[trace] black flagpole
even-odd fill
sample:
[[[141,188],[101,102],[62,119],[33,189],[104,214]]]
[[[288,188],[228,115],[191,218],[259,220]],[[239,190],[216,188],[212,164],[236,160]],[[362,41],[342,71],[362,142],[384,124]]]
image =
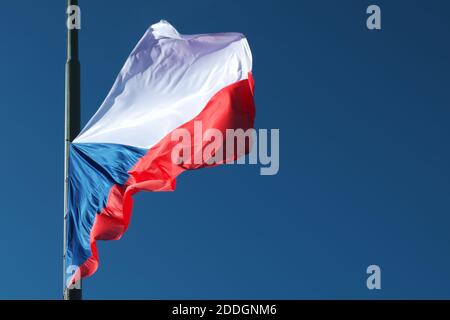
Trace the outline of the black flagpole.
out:
[[[81,300],[82,296],[81,281],[73,286],[73,288],[67,288],[66,283],[66,279],[68,270],[66,264],[67,240],[67,226],[68,192],[68,178],[69,152],[70,144],[76,137],[80,131],[80,65],[78,57],[78,34],[80,26],[79,23],[79,10],[72,6],[78,6],[78,0],[68,0],[67,14],[68,16],[67,26],[68,30],[67,37],[67,60],[66,64],[65,111],[65,162],[64,205],[64,220],[63,261],[64,297],[65,300]],[[78,23],[74,23],[71,19],[77,19]]]

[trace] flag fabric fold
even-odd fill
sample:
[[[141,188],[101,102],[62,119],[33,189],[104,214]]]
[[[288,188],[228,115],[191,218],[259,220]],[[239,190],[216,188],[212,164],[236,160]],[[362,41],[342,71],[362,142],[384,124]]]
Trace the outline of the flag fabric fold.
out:
[[[149,28],[130,55],[102,105],[70,147],[68,202],[68,223],[66,264],[80,267],[71,278],[72,282],[91,275],[97,270],[99,262],[96,240],[119,240],[129,225],[133,203],[132,195],[140,191],[171,191],[175,189],[176,177],[184,171],[216,165],[203,158],[201,163],[178,163],[173,161],[172,152],[178,142],[170,138],[173,131],[180,129],[193,134],[197,130],[196,123],[201,123],[201,134],[210,129],[216,129],[226,135],[226,129],[248,129],[254,127],[255,107],[253,98],[252,57],[248,42],[242,34],[232,33],[182,35],[166,21],[162,21]],[[193,157],[204,150],[211,141],[193,140],[188,151]],[[234,160],[243,154],[236,152],[224,156],[222,163]]]

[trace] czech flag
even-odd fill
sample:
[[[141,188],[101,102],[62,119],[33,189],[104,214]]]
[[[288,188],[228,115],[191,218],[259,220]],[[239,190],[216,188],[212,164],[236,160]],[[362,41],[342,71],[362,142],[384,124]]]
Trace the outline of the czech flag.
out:
[[[193,134],[199,129],[196,123],[201,123],[200,134],[211,128],[221,131],[225,138],[227,129],[253,129],[255,109],[253,97],[252,56],[246,37],[238,33],[182,35],[166,21],[162,21],[149,28],[130,55],[102,105],[71,145],[70,150],[68,202],[68,221],[66,265],[79,267],[70,280],[75,281],[94,274],[99,264],[96,240],[118,240],[126,231],[130,221],[132,206],[132,195],[140,191],[171,191],[175,189],[175,178],[184,171],[215,165],[203,157],[201,163],[179,163],[172,161],[171,153],[178,142],[173,140],[171,135],[177,128]],[[185,152],[191,153],[193,157],[204,150],[212,141],[196,139]],[[242,154],[235,153],[224,157],[223,162],[233,161]],[[250,152],[246,146],[245,153]]]

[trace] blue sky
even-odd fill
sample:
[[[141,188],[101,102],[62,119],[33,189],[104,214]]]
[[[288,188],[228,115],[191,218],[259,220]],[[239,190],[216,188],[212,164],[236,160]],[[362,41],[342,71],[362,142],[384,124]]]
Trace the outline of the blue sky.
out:
[[[285,1],[165,1],[133,0],[125,1],[80,1],[82,8],[82,29],[80,39],[82,71],[82,125],[86,123],[102,102],[127,56],[149,25],[165,18],[183,34],[234,31],[247,35],[254,57],[254,75],[256,87],[257,128],[280,128],[280,172],[277,176],[262,177],[257,166],[225,166],[183,174],[174,193],[144,193],[137,195],[130,229],[120,242],[99,242],[101,265],[96,275],[84,282],[84,296],[88,299],[125,298],[149,299],[278,298],[292,299],[323,298],[345,299],[412,298],[450,298],[450,192],[449,105],[450,46],[448,40],[450,4],[446,1]],[[65,1],[40,0],[38,6],[36,1],[3,1],[0,7],[1,106],[3,115],[0,119],[2,183],[0,187],[1,218],[0,247],[0,298],[25,298],[60,299],[62,287],[63,165],[65,31]],[[368,31],[365,25],[367,5],[377,3],[382,8],[382,31]],[[380,265],[382,272],[382,291],[369,291],[366,287],[366,267],[372,264]]]

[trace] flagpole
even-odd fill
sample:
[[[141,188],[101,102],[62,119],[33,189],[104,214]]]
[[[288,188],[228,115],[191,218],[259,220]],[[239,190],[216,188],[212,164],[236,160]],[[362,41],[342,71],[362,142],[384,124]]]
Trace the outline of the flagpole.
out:
[[[63,288],[64,300],[81,300],[82,296],[81,281],[72,288],[67,288],[66,284],[67,268],[70,266],[66,266],[67,240],[68,186],[69,164],[69,151],[70,145],[80,131],[80,69],[78,43],[78,36],[79,28],[70,27],[68,20],[67,29],[67,53],[65,89],[65,147],[64,184],[64,228],[63,251],[63,272],[64,286]],[[78,0],[68,0],[67,15],[72,17],[73,11],[71,6],[78,6]]]

